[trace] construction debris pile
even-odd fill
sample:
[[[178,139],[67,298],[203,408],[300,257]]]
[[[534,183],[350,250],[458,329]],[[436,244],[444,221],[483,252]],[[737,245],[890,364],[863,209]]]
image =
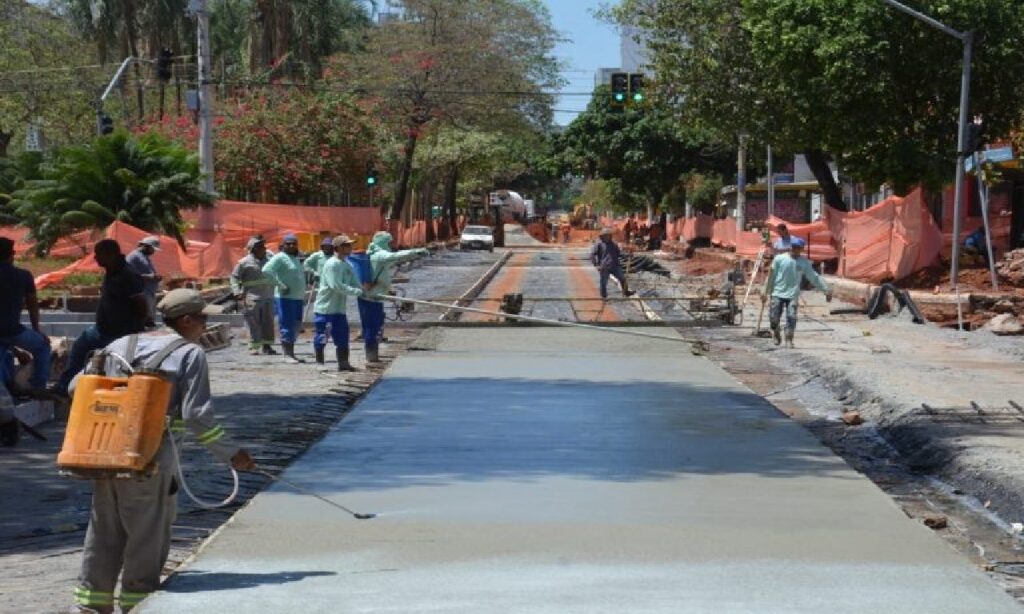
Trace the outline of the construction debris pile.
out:
[[[996,263],[996,269],[997,273],[1004,282],[1015,287],[1024,287],[1024,248],[1009,251],[1005,253],[1002,260]]]

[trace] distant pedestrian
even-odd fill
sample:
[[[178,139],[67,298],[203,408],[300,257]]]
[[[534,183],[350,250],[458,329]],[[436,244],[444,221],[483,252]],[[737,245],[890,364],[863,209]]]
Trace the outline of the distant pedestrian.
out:
[[[280,252],[268,260],[261,270],[275,281],[275,307],[283,350],[286,360],[293,363],[301,363],[305,361],[295,356],[294,347],[303,315],[303,301],[305,297],[306,281],[302,265],[298,257],[299,249],[297,236],[291,232],[283,237]]]
[[[126,260],[117,242],[111,239],[103,239],[94,245],[94,259],[105,271],[94,324],[85,329],[75,341],[70,351],[67,368],[61,376],[54,391],[66,396],[71,379],[84,367],[90,353],[107,345],[119,337],[144,331],[149,314],[149,305],[146,299],[143,279],[127,266]]]
[[[0,295],[0,353],[6,354],[16,348],[20,348],[31,354],[33,369],[29,384],[33,391],[38,392],[44,391],[49,377],[51,351],[49,339],[40,331],[40,310],[33,276],[29,271],[14,266],[14,242],[7,238],[0,238],[0,287],[3,291]],[[31,330],[20,323],[22,308],[27,309],[31,325]],[[0,356],[0,363],[9,364],[9,356]],[[4,373],[5,378],[0,378],[0,387],[8,374]]]
[[[155,252],[160,250],[160,239],[155,236],[149,236],[140,240],[135,250],[129,253],[126,259],[127,266],[143,278],[144,291],[148,306],[148,315],[146,325],[151,327],[155,326],[156,304],[156,297],[162,277],[158,274],[152,262],[151,257]]]
[[[769,320],[776,346],[782,343],[781,319],[784,312],[786,318],[785,329],[785,339],[788,347],[794,347],[794,334],[797,323],[799,300],[802,282],[805,278],[824,293],[828,302],[832,301],[832,291],[813,269],[810,261],[803,257],[804,240],[796,237],[792,237],[789,251],[778,255],[773,259],[771,267],[762,295],[762,304],[770,299]]]
[[[563,223],[560,228],[562,237],[562,243],[568,243],[570,239],[571,233],[571,227],[569,223]]]
[[[233,296],[241,303],[249,334],[249,348],[251,354],[277,355],[272,346],[275,337],[274,326],[274,288],[276,284],[273,278],[263,273],[263,268],[268,259],[266,246],[264,240],[253,237],[247,243],[248,255],[237,263],[231,275],[230,280]]]
[[[385,320],[383,303],[379,296],[390,294],[392,287],[393,266],[430,254],[428,250],[421,248],[391,252],[392,235],[384,230],[375,234],[367,251],[370,260],[372,280],[364,285],[365,296],[358,299],[358,303],[367,360],[369,362],[379,362],[379,344],[383,336],[383,328]]]
[[[314,311],[314,321],[315,331],[313,341],[315,357],[318,364],[325,364],[324,352],[329,335],[335,346],[338,371],[350,371],[355,370],[350,363],[350,350],[349,343],[350,329],[347,317],[347,305],[349,296],[361,297],[364,293],[354,269],[347,259],[352,251],[353,242],[347,235],[340,235],[333,240],[333,254],[324,264],[321,270]]]
[[[607,298],[607,287],[610,276],[616,278],[621,285],[623,296],[628,297],[635,293],[628,289],[628,284],[622,269],[620,259],[621,251],[619,246],[612,239],[613,232],[611,228],[603,228],[600,232],[599,239],[593,246],[590,253],[590,259],[593,265],[598,268],[600,279],[600,293],[602,300]]]

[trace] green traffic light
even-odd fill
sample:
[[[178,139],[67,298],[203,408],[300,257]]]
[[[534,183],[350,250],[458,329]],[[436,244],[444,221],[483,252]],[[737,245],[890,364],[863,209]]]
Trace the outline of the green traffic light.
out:
[[[635,93],[633,96],[633,101],[637,103],[641,102],[645,99],[642,93]]]
[[[621,93],[615,93],[614,98],[616,102],[623,102],[625,99],[625,95]]]
[[[367,177],[367,185],[371,186],[375,185],[377,181],[376,177]]]

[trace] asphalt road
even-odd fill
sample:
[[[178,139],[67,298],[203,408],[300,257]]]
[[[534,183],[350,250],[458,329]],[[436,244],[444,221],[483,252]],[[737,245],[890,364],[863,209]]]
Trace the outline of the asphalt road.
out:
[[[404,355],[353,412],[284,475],[354,509],[380,514],[373,520],[355,520],[317,500],[277,487],[256,496],[163,591],[144,603],[141,612],[792,612],[1019,612],[1019,605],[922,526],[908,519],[888,497],[803,430],[706,359],[690,355],[688,345],[569,330],[535,329],[451,329],[435,333]]]

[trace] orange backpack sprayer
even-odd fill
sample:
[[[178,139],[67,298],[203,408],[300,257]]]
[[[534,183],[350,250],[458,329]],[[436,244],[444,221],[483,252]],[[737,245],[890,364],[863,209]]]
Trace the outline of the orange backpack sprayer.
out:
[[[66,435],[56,463],[62,473],[78,478],[131,477],[153,473],[153,458],[162,443],[168,408],[174,383],[158,370],[161,363],[172,353],[187,343],[184,339],[174,341],[160,351],[138,370],[132,364],[138,339],[134,334],[130,339],[126,358],[100,351],[93,359],[90,369],[100,373],[79,375],[71,407]],[[104,364],[110,355],[122,360],[130,373],[126,376],[108,376],[103,373]]]

